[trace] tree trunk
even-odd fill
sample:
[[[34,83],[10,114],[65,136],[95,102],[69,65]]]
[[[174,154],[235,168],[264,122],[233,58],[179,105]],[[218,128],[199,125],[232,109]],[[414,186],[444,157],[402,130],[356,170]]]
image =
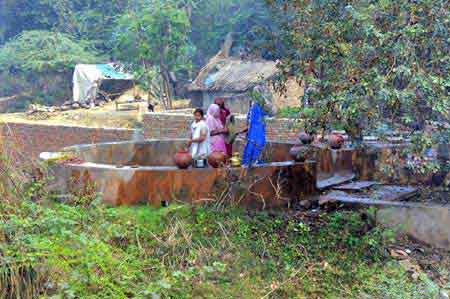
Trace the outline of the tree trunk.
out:
[[[172,85],[170,81],[170,77],[168,72],[167,69],[163,63],[162,61],[160,66],[161,70],[161,74],[164,88],[167,98],[167,108],[171,109],[172,107],[172,101],[174,94],[174,90]]]

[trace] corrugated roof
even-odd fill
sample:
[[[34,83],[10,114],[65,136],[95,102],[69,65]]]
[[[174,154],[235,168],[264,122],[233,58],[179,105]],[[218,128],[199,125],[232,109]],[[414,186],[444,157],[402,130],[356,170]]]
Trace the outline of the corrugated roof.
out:
[[[210,62],[199,74],[199,75],[189,87],[189,90],[194,91],[210,91],[241,92],[246,91],[255,86],[273,77],[278,72],[276,62],[264,60],[242,60],[235,58],[226,58],[218,60],[213,66]],[[205,68],[209,68],[209,70],[205,72]]]

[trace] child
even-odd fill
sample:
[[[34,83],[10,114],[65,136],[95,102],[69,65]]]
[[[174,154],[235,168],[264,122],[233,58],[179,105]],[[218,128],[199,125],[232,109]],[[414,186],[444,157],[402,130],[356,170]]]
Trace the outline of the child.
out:
[[[191,126],[191,137],[188,143],[190,147],[190,152],[193,159],[204,159],[209,155],[210,151],[209,146],[210,148],[210,135],[208,127],[204,119],[204,114],[203,110],[199,108],[194,111],[194,121]]]

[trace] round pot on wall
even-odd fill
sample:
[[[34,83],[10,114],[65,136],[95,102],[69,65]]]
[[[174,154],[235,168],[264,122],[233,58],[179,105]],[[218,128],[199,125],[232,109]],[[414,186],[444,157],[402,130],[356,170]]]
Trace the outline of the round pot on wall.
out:
[[[174,162],[178,168],[182,169],[186,169],[190,167],[192,163],[192,157],[189,151],[184,149],[183,150],[179,150],[174,156],[173,158]]]
[[[336,133],[328,136],[328,143],[331,149],[339,149],[343,146],[344,142],[344,137],[340,134],[336,134]]]
[[[211,167],[216,168],[218,168],[226,164],[226,156],[224,153],[220,152],[212,152],[208,157],[208,163]]]

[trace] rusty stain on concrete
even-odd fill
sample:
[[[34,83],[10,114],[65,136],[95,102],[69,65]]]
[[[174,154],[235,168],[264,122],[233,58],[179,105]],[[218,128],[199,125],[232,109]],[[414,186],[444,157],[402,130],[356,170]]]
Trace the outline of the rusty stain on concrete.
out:
[[[60,174],[66,176],[66,182],[75,182],[81,189],[87,186],[95,186],[96,191],[100,193],[105,202],[112,205],[131,205],[141,203],[149,203],[158,207],[162,201],[171,201],[196,202],[203,198],[214,198],[220,180],[232,183],[238,178],[247,189],[248,193],[244,198],[245,205],[272,207],[284,205],[299,198],[299,196],[316,192],[316,164],[313,160],[302,163],[286,161],[291,144],[287,143],[269,143],[264,154],[271,162],[250,169],[245,177],[240,177],[242,168],[226,168],[218,169],[210,168],[181,170],[174,166],[172,158],[178,149],[184,144],[186,140],[179,139],[175,140],[152,140],[144,142],[122,142],[74,146],[64,150],[76,153],[86,163],[67,165],[56,165]],[[240,150],[243,145],[238,143],[235,150]],[[67,185],[61,189],[68,189]]]

